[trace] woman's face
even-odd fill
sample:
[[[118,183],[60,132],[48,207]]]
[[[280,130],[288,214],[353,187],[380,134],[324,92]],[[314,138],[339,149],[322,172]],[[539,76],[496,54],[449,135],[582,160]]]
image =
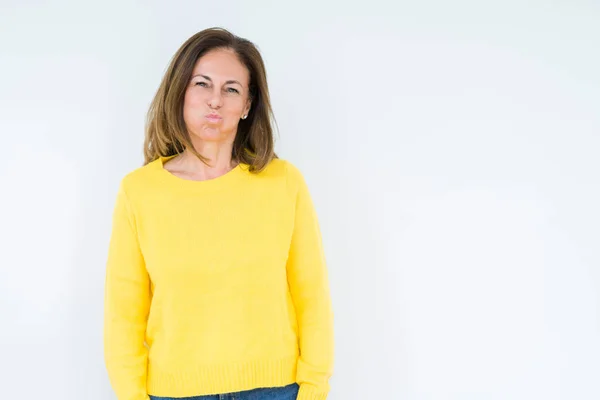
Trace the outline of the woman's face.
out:
[[[247,69],[238,59],[234,52],[228,49],[216,49],[205,54],[197,61],[185,94],[183,110],[184,121],[190,133],[191,139],[198,138],[205,141],[233,142],[237,129],[238,124],[243,115],[247,115],[250,109],[249,90],[249,73]]]

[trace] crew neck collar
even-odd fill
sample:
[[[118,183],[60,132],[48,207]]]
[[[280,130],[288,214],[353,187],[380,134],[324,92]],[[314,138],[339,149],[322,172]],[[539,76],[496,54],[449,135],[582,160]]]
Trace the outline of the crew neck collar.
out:
[[[156,167],[165,181],[170,183],[170,184],[194,190],[218,190],[232,185],[246,177],[248,172],[248,166],[243,163],[239,163],[229,171],[217,177],[205,180],[191,180],[179,177],[164,168],[166,162],[172,158],[173,158],[177,155],[172,155],[170,156],[160,156],[156,161]]]

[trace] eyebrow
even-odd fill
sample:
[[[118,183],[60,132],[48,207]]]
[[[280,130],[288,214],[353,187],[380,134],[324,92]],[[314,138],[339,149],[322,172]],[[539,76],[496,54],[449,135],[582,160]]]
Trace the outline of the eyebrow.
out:
[[[192,76],[192,79],[198,76],[202,77],[207,80],[211,82],[212,82],[212,79],[209,77],[205,75],[199,74],[195,74],[197,75]],[[235,80],[229,80],[224,83],[226,84],[237,84],[241,86],[243,86],[239,81]]]

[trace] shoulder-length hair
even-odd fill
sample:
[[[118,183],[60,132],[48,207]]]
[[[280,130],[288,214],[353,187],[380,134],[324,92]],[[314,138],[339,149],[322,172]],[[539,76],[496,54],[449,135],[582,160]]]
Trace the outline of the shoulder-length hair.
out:
[[[256,46],[248,40],[235,35],[225,29],[216,27],[203,30],[190,37],[178,50],[173,57],[151,104],[148,111],[145,129],[144,156],[144,165],[163,156],[177,155],[186,149],[206,163],[206,159],[197,152],[192,144],[183,116],[183,107],[186,90],[197,60],[209,51],[216,49],[230,49],[234,51],[241,62],[249,70],[249,93],[251,105],[247,118],[239,121],[232,151],[232,159],[240,163],[248,164],[251,172],[261,172],[271,160],[278,157],[274,151],[274,141],[272,125],[275,121],[271,105],[264,62]]]

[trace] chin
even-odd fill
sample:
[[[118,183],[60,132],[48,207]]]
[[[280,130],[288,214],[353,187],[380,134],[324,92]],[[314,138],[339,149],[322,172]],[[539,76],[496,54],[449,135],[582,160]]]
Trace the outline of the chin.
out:
[[[191,132],[191,136],[199,139],[205,141],[221,141],[225,140],[233,135],[232,133],[222,132],[219,128],[213,127],[206,127],[206,126],[199,129],[200,130],[195,130]]]

